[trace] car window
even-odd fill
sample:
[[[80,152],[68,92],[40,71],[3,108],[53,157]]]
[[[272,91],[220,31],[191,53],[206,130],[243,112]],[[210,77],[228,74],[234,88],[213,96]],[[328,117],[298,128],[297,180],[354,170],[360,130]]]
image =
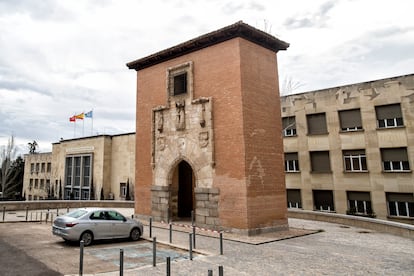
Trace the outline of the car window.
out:
[[[88,212],[85,210],[74,210],[76,211],[72,211],[66,214],[66,216],[68,216],[74,218],[78,218],[82,216]]]
[[[115,211],[109,211],[107,212],[108,214],[108,219],[111,220],[124,220],[124,216]]]
[[[96,211],[92,213],[90,217],[90,219],[95,220],[103,220],[105,219],[105,215],[104,212],[98,211]]]

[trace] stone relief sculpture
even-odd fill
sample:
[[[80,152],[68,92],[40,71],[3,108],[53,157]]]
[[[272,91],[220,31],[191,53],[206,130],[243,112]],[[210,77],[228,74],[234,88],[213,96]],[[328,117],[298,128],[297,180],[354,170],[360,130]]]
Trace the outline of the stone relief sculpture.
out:
[[[158,111],[157,127],[157,129],[160,133],[163,132],[164,122],[163,112],[161,110],[159,113]]]
[[[176,120],[175,122],[176,130],[184,130],[185,128],[185,101],[183,100],[179,100],[175,103],[176,107]]]
[[[202,148],[207,147],[209,142],[209,134],[206,130],[205,132],[200,132],[199,135],[199,146]]]

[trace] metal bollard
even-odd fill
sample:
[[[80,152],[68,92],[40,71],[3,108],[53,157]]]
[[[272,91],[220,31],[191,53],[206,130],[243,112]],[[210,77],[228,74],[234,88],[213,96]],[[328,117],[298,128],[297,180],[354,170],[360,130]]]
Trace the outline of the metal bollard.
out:
[[[173,224],[169,223],[169,243],[172,243],[172,225]]]
[[[84,246],[84,242],[82,239],[80,242],[80,253],[79,268],[79,275],[82,276],[83,274],[83,256]]]
[[[213,272],[210,268],[208,271],[208,276],[213,276]]]
[[[219,266],[218,268],[219,274],[219,276],[224,276],[224,271],[223,266]]]
[[[151,239],[152,235],[152,217],[150,217],[149,220],[149,236]]]
[[[192,233],[190,233],[189,236],[189,256],[190,260],[193,260],[193,254],[192,249],[193,251],[192,246]]]
[[[28,211],[29,207],[27,205],[26,208],[26,217],[25,218],[27,223],[28,219]]]
[[[56,213],[58,217],[59,215],[59,208],[56,208]]]
[[[224,233],[220,232],[220,255],[223,255],[223,234]]]
[[[194,226],[194,212],[192,209],[191,214],[191,225]]]
[[[33,221],[32,214],[33,216],[33,212],[31,212],[30,215],[30,221]]]
[[[3,207],[3,221],[5,221],[5,211],[6,207],[4,205]]]
[[[37,222],[38,218],[38,212],[34,213],[36,214],[35,219]]]
[[[169,276],[171,275],[171,259],[172,258],[168,257],[166,259],[166,275]]]
[[[42,210],[40,213],[40,223],[42,223]]]
[[[69,207],[67,207],[67,213],[69,213]]]
[[[53,218],[53,213],[49,214],[51,215],[50,221],[51,225],[53,224],[53,220],[54,216]]]
[[[156,265],[156,237],[154,237],[153,240],[153,267],[157,266]]]
[[[123,266],[123,261],[124,253],[123,249],[120,249],[120,274],[118,275],[123,276],[123,269],[124,271]]]
[[[195,226],[192,227],[193,241],[193,248],[196,249],[196,237]]]

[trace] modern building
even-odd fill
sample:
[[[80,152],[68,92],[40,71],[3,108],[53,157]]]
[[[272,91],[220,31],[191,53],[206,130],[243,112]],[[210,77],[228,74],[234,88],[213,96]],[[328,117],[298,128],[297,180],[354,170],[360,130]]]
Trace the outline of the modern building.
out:
[[[287,214],[283,164],[283,145],[281,133],[280,100],[278,85],[277,58],[276,52],[287,49],[287,43],[242,22],[234,24],[141,59],[128,63],[128,67],[137,71],[136,166],[135,214],[139,216],[152,217],[156,220],[182,220],[190,217],[193,210],[196,224],[248,234],[253,234],[287,228]]]
[[[27,200],[49,199],[82,200],[98,200],[102,199],[125,200],[134,200],[135,172],[135,133],[126,133],[118,135],[101,135],[63,140],[52,144],[52,152],[31,154],[25,155],[25,168],[23,188],[24,194]]]
[[[27,154],[24,157],[25,165],[24,169],[23,186],[22,196],[28,200],[37,200],[46,199],[50,197],[51,193],[51,182],[52,152],[45,153]]]
[[[397,77],[286,96],[282,97],[282,118],[284,142],[286,182],[288,207],[309,210],[374,217],[410,223],[414,223],[414,176],[412,171],[414,164],[414,74]]]

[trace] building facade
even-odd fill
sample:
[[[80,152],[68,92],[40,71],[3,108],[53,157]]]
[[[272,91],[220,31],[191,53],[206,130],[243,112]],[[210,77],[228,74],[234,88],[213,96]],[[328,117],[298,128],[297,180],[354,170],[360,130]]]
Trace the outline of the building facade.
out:
[[[23,189],[26,200],[51,199],[78,200],[98,200],[102,199],[119,200],[134,200],[135,170],[135,132],[118,135],[102,135],[63,140],[52,144],[52,152],[31,154],[25,156],[25,168]]]
[[[23,186],[22,196],[27,200],[39,200],[46,199],[50,197],[52,191],[50,190],[51,186],[52,156],[52,152],[45,153],[27,154],[24,157],[25,165],[24,169]]]
[[[287,48],[288,44],[241,22],[229,26],[144,58],[128,63],[128,67],[137,71],[136,166],[135,212],[137,216],[151,216],[156,220],[180,220],[189,218],[194,211],[196,224],[252,234],[287,228],[287,215],[285,186],[283,172],[283,146],[281,132],[280,103],[276,53]]]
[[[414,223],[414,177],[412,172],[414,164],[414,74],[398,77],[344,86],[282,97],[282,116],[287,196],[289,208],[299,208],[310,210],[374,217],[409,223]]]

